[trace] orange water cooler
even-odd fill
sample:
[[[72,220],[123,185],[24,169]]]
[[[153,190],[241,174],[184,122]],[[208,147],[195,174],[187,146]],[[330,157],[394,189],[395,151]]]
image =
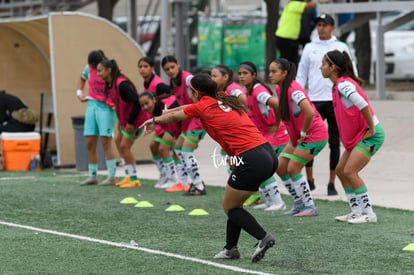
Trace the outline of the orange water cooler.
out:
[[[3,132],[0,137],[1,141],[1,150],[3,161],[3,169],[9,171],[21,171],[30,169],[30,163],[32,158],[37,156],[40,152],[40,137],[39,133],[35,132],[21,132],[13,133]]]

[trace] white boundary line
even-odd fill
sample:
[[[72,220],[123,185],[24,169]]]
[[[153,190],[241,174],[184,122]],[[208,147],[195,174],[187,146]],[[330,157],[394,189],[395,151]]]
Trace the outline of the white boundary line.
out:
[[[36,177],[34,174],[33,176],[29,176],[13,177],[0,177],[0,180],[15,180],[32,179],[39,178],[41,177]],[[72,177],[70,178],[77,177],[85,177],[85,175],[57,175],[54,177],[59,178],[67,178]],[[51,176],[47,178],[52,178],[52,176]]]
[[[33,179],[36,177],[34,176],[23,176],[19,177],[1,177],[0,180],[13,180],[28,179]]]
[[[199,263],[203,264],[233,271],[238,272],[242,272],[247,274],[270,275],[274,275],[270,273],[266,273],[258,271],[250,270],[209,261],[177,254],[160,251],[126,244],[97,239],[84,236],[77,235],[51,230],[45,229],[29,226],[6,222],[0,220],[0,224],[3,225],[18,228],[30,230],[60,236],[91,242],[118,247],[126,248],[145,252],[153,254],[163,255],[163,256],[175,258]]]

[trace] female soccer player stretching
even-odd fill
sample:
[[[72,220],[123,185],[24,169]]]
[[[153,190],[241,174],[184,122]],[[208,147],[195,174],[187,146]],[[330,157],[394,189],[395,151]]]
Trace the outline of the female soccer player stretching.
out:
[[[214,258],[229,259],[236,259],[241,257],[237,246],[242,228],[259,241],[252,257],[252,262],[257,262],[263,258],[268,248],[272,247],[275,243],[274,237],[265,231],[252,215],[243,208],[243,203],[252,193],[256,191],[261,183],[273,175],[278,165],[277,154],[251,121],[247,115],[245,106],[240,104],[237,98],[216,92],[216,84],[207,73],[193,76],[190,86],[194,104],[182,106],[171,110],[161,115],[148,120],[141,126],[145,128],[145,134],[152,132],[158,123],[172,123],[187,119],[199,118],[208,134],[221,145],[227,154],[237,160],[233,165],[233,169],[227,182],[224,195],[223,204],[224,212],[228,215],[226,244],[223,250],[218,253]]]
[[[365,184],[358,174],[368,163],[372,157],[382,145],[384,141],[384,130],[378,119],[374,113],[365,94],[360,86],[362,81],[355,75],[350,57],[347,53],[335,50],[329,52],[324,55],[320,69],[324,77],[330,79],[334,85],[332,90],[334,110],[339,131],[341,141],[346,150],[342,155],[336,169],[337,174],[345,191],[352,212],[343,216],[339,216],[335,218],[338,221],[347,222],[353,224],[366,223],[368,222],[373,223],[377,222],[377,217],[373,210],[368,194],[367,188]]]
[[[279,101],[280,116],[286,127],[290,138],[290,142],[283,150],[280,156],[280,164],[277,172],[285,186],[293,198],[294,202],[293,208],[284,214],[299,217],[312,216],[319,215],[311,195],[309,185],[306,178],[300,173],[305,164],[312,160],[324,147],[328,140],[328,131],[322,119],[306,93],[300,85],[294,80],[296,73],[296,68],[295,64],[283,58],[273,61],[269,66],[269,77],[272,83],[277,84],[276,91]]]

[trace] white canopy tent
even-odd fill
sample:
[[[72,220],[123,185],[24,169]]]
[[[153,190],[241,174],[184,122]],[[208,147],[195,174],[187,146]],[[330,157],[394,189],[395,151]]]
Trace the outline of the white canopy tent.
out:
[[[115,59],[124,72],[134,83],[140,92],[143,88],[143,80],[137,70],[137,61],[144,55],[138,44],[111,22],[95,16],[80,13],[66,12],[62,13],[51,13],[46,16],[5,20],[0,21],[0,61],[1,71],[0,78],[1,88],[21,98],[30,107],[39,111],[40,107],[40,94],[53,95],[53,120],[56,131],[54,143],[52,138],[50,145],[56,147],[59,165],[75,164],[74,136],[71,117],[85,115],[86,104],[80,102],[76,96],[76,89],[80,74],[87,62],[87,56],[91,50],[102,49],[109,58]],[[150,137],[139,138],[133,148],[133,152],[137,160],[152,159],[148,146]],[[87,93],[87,85],[84,92]]]

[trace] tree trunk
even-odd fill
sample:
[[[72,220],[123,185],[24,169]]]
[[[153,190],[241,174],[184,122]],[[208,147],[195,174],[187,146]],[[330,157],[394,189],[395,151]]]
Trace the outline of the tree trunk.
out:
[[[357,64],[358,74],[359,77],[364,80],[365,83],[369,83],[370,78],[372,49],[371,48],[371,35],[369,22],[368,22],[355,29],[355,52]],[[355,15],[355,19],[364,15],[365,14],[357,13]],[[354,0],[354,2],[366,2],[366,0]]]
[[[269,71],[268,66],[272,61],[276,59],[276,54],[277,48],[275,34],[279,18],[279,10],[280,0],[264,0],[266,4],[268,17],[267,15],[266,30],[266,47],[265,70],[265,78],[268,82],[268,77]]]
[[[118,0],[99,0],[97,1],[98,7],[98,16],[102,17],[112,22],[113,14],[113,10]]]

